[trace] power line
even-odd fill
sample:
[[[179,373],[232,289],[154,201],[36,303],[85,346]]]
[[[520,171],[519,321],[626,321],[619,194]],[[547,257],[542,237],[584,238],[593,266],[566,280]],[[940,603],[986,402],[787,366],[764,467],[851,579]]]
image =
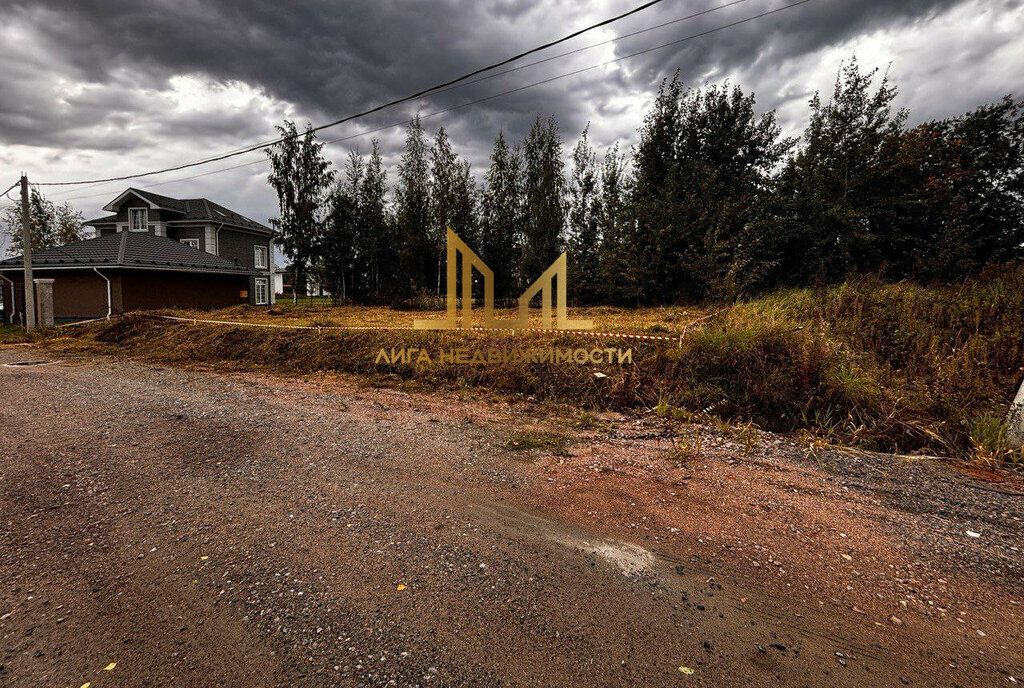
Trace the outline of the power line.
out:
[[[635,57],[677,45],[747,23],[811,2],[813,0],[799,0],[789,4],[675,40],[622,56],[600,63],[561,74],[515,88],[422,115],[420,119],[426,119],[475,105],[582,73],[614,64]],[[193,179],[267,162],[266,157],[261,159],[218,169],[207,172],[148,185],[144,189]],[[407,118],[399,121],[340,138],[325,140],[323,144],[328,145],[350,140],[407,124]],[[68,198],[67,201],[88,199],[107,195],[104,193]]]
[[[485,76],[466,82],[447,87],[434,92],[435,94],[478,83],[488,79],[502,76],[534,66],[616,42],[685,21],[709,14],[729,7],[747,2],[749,0],[733,0],[724,4],[678,18],[657,24],[653,26],[628,33],[603,41],[564,52],[502,71],[495,74]]]
[[[493,74],[483,75],[476,79],[453,84],[433,91],[432,96],[482,82],[489,79],[501,77],[518,71],[606,45],[715,12],[750,1],[748,0],[731,0],[733,1],[661,23],[643,29],[620,35],[610,39],[564,52]],[[255,151],[267,146],[273,145],[287,137],[269,140],[226,151],[229,154],[235,153],[242,154]],[[84,188],[88,189],[123,180],[122,178],[106,181],[99,181]],[[201,164],[221,159],[219,155],[194,161]],[[229,170],[254,163],[247,163],[222,169]],[[152,176],[160,172],[154,172],[138,176]],[[169,182],[161,182],[148,186],[159,186]],[[197,178],[206,175],[202,174],[185,179]],[[53,197],[60,198],[61,194],[57,193]],[[359,135],[381,130],[377,129]],[[389,125],[384,128],[390,128],[396,125]],[[75,197],[67,200],[74,200],[81,197]]]
[[[527,56],[570,40],[583,34],[640,12],[664,1],[665,0],[651,0],[628,11],[580,29],[560,38],[530,49],[487,66],[479,68],[463,75],[403,97],[313,128],[314,132],[335,126],[423,96],[480,74],[506,65]],[[269,143],[263,143],[199,161],[190,162],[151,172],[102,179],[41,183],[46,186],[68,186],[110,181],[119,181],[184,169],[225,159],[275,145],[284,141],[290,137],[281,137]]]

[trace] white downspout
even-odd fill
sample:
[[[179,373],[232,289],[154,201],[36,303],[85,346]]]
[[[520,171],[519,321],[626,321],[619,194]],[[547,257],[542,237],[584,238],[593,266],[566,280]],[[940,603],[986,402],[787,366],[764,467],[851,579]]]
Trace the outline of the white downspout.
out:
[[[219,256],[219,233],[225,223],[221,222],[215,231],[215,246],[216,252],[213,254]]]
[[[101,278],[105,280],[106,284],[107,298],[107,310],[106,319],[110,319],[112,312],[111,283],[109,279],[101,273],[99,271],[97,268],[93,267],[93,269]]]

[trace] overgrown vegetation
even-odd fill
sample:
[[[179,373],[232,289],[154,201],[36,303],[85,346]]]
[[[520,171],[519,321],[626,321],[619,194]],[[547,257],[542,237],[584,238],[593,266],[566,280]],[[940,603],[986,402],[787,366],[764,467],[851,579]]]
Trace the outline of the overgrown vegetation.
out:
[[[289,373],[340,371],[367,375],[389,385],[412,380],[429,387],[482,388],[505,395],[570,403],[584,410],[648,408],[689,420],[723,419],[750,430],[749,422],[774,431],[804,431],[828,440],[879,450],[939,454],[1008,465],[1024,463],[1020,449],[1008,446],[1003,418],[1024,373],[1024,267],[990,270],[955,287],[927,287],[863,279],[820,290],[795,289],[736,304],[694,328],[679,342],[658,344],[602,340],[600,346],[634,347],[633,365],[518,364],[466,365],[439,362],[388,365],[374,363],[380,348],[421,347],[433,352],[448,347],[493,348],[544,346],[594,347],[594,339],[569,335],[395,331],[305,331],[175,324],[138,315],[76,330],[77,341],[162,361],[268,368]],[[578,311],[575,315],[615,321],[621,330],[679,330],[695,316],[667,309],[625,310],[603,308]],[[351,318],[359,309],[337,309],[348,317],[330,318],[326,309],[317,309],[315,318],[336,325],[365,323]],[[266,310],[233,310],[230,319],[267,320]],[[385,325],[388,310],[370,309],[374,322]],[[408,325],[408,313],[395,312],[389,324]]]
[[[25,332],[24,327],[0,324],[0,344],[8,344],[28,342],[32,341],[32,337]]]

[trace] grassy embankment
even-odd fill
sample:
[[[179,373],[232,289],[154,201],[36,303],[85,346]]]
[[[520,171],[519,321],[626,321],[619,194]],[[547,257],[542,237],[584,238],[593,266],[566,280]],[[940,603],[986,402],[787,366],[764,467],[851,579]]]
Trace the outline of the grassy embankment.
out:
[[[0,345],[7,344],[23,343],[32,341],[32,337],[26,333],[22,327],[9,325],[0,324]]]
[[[780,431],[804,431],[819,438],[879,450],[934,453],[975,459],[989,464],[1024,465],[1024,456],[1006,444],[1003,417],[1024,372],[1024,268],[995,271],[955,287],[927,287],[862,280],[823,290],[788,290],[725,308],[708,321],[690,329],[681,344],[607,340],[568,335],[486,333],[386,331],[317,332],[170,323],[134,316],[105,324],[73,328],[79,346],[113,349],[164,362],[205,362],[235,368],[258,366],[284,372],[341,371],[367,375],[384,384],[411,382],[428,387],[485,388],[495,393],[562,402],[589,409],[652,409],[667,417],[687,420],[714,417]],[[413,345],[431,350],[450,347],[596,346],[633,347],[633,365],[515,364],[468,366],[435,361],[417,366],[374,364],[378,349]],[[425,314],[379,308],[294,307],[282,302],[273,310],[242,307],[195,316],[269,323],[316,325],[407,325]],[[715,309],[596,309],[573,311],[572,317],[593,317],[599,330],[681,334],[689,323]]]

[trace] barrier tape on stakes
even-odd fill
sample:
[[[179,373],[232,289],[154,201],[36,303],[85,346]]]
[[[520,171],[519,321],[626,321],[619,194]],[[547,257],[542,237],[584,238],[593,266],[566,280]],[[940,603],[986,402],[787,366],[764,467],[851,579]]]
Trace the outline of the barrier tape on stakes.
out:
[[[59,329],[80,325],[109,320],[109,318],[103,317],[85,320],[75,321],[56,325],[56,328]]]
[[[196,324],[210,324],[249,327],[259,327],[271,329],[284,329],[314,331],[422,331],[410,326],[336,326],[290,325],[180,317],[145,313],[146,317]],[[686,325],[682,334],[677,336],[606,332],[597,332],[582,330],[566,330],[535,328],[525,328],[518,330],[507,330],[508,332],[519,331],[585,336],[612,339],[629,339],[645,341],[665,341],[681,343],[687,332],[691,326],[711,318],[721,311],[717,311]],[[499,332],[504,331],[480,327],[474,327],[469,330],[484,332]]]

